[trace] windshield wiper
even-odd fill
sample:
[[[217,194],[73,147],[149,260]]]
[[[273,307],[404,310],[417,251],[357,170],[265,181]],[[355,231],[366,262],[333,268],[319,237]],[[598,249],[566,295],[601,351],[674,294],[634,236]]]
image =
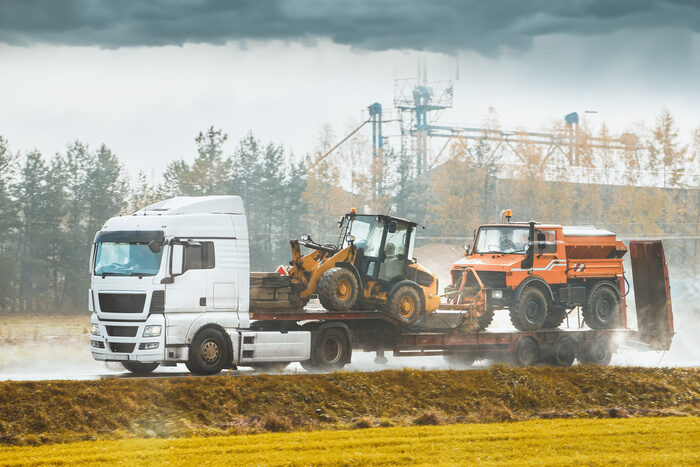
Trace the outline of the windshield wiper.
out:
[[[112,276],[112,275],[116,276],[125,275],[120,273],[114,272],[103,272],[99,274],[104,280],[105,276]]]

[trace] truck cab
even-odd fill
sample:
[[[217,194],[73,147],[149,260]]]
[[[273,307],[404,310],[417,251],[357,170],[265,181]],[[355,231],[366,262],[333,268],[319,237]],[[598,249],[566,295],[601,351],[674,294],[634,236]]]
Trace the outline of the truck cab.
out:
[[[231,367],[282,360],[295,361],[309,357],[309,332],[260,333],[250,330],[249,306],[250,283],[248,229],[243,202],[239,196],[210,196],[206,197],[178,197],[151,205],[131,215],[110,218],[95,236],[90,263],[89,307],[92,312],[90,342],[93,357],[98,360],[121,362],[127,370],[138,373],[150,372],[160,364],[173,365],[182,362],[194,373],[209,374]]]

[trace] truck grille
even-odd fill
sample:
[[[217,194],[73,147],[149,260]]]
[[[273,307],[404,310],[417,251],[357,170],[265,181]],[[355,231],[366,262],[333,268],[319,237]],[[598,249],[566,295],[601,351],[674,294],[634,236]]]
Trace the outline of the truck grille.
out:
[[[118,313],[143,313],[146,294],[127,294],[105,293],[98,293],[101,312]]]
[[[138,326],[111,326],[107,325],[106,329],[109,336],[122,337],[135,337],[138,331]]]
[[[506,288],[506,277],[505,272],[497,271],[477,271],[479,277],[486,288],[491,289],[502,289]],[[463,270],[456,270],[452,272],[453,278],[453,284],[457,286],[461,285]],[[472,273],[467,275],[466,287],[478,287],[478,283]]]
[[[135,343],[110,343],[109,346],[111,351],[117,353],[132,353],[135,347]]]

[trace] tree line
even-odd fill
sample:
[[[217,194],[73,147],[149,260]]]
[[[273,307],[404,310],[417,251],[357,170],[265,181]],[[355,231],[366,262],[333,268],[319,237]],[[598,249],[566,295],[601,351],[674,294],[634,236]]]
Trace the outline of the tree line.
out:
[[[329,126],[321,129],[315,151],[297,158],[278,144],[265,143],[249,133],[239,140],[231,153],[226,153],[228,134],[214,126],[196,135],[196,153],[191,161],[177,160],[169,163],[155,184],[142,172],[132,181],[117,156],[105,144],[93,149],[76,140],[63,151],[48,159],[37,150],[13,154],[6,139],[0,139],[0,312],[86,310],[89,254],[94,235],[109,217],[133,212],[156,201],[179,195],[233,194],[242,196],[248,215],[252,270],[271,270],[290,260],[289,240],[307,232],[320,242],[337,241],[336,220],[352,207],[365,212],[390,212],[426,225],[419,233],[419,242],[460,242],[470,239],[474,228],[482,223],[498,221],[500,209],[511,208],[518,220],[534,220],[564,224],[590,223],[629,236],[666,238],[667,255],[678,265],[696,268],[700,219],[700,195],[697,170],[700,153],[700,129],[693,134],[688,144],[683,144],[670,113],[663,112],[651,128],[639,130],[643,150],[621,155],[617,165],[632,169],[614,183],[578,183],[571,162],[547,162],[542,148],[522,146],[516,149],[520,159],[512,168],[486,137],[468,142],[457,138],[447,146],[447,158],[430,171],[417,175],[412,156],[387,146],[380,158],[373,158],[367,136],[356,136],[328,157],[321,159],[339,138]],[[614,155],[590,151],[582,144],[580,166],[600,170]],[[638,175],[651,169],[667,171],[674,183],[666,187],[645,186]],[[384,181],[378,192],[377,178]]]

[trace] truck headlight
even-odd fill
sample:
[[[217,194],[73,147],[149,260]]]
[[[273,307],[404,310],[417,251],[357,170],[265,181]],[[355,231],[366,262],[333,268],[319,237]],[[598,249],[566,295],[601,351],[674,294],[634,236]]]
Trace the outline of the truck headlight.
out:
[[[90,334],[92,335],[99,336],[100,334],[99,329],[99,325],[95,323],[91,323],[90,326]]]
[[[161,331],[162,327],[161,325],[147,325],[144,330],[143,335],[143,337],[157,337],[161,335]]]
[[[502,299],[503,297],[503,291],[501,290],[493,290],[492,293],[492,298],[497,299]]]

